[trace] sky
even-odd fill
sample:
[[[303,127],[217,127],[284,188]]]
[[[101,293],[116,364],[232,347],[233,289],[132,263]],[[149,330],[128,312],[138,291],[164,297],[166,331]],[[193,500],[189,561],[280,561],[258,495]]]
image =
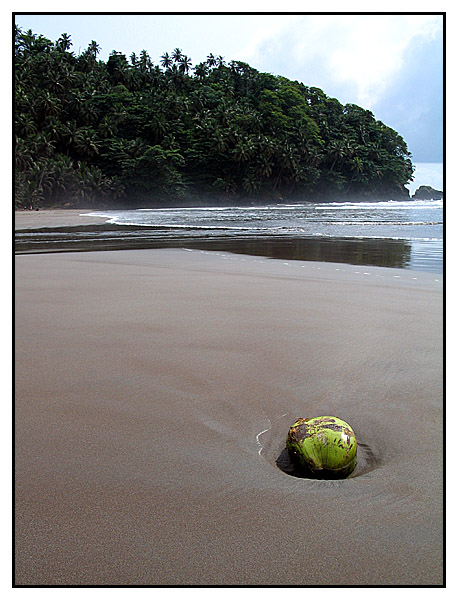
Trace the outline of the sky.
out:
[[[353,103],[372,111],[377,118],[400,133],[407,143],[418,172],[413,187],[426,183],[442,188],[443,134],[443,23],[442,15],[428,14],[235,14],[93,14],[16,14],[16,23],[24,30],[29,29],[54,41],[64,32],[70,34],[75,54],[84,51],[93,39],[103,48],[98,58],[106,61],[113,49],[128,56],[146,49],[154,64],[159,64],[161,55],[178,47],[191,58],[193,66],[204,60],[211,53],[224,56],[226,61],[242,60],[258,70],[300,81],[307,85],[321,88],[328,96],[337,98],[342,104]],[[423,171],[430,180],[426,181],[419,177]],[[419,163],[429,165],[426,170]]]

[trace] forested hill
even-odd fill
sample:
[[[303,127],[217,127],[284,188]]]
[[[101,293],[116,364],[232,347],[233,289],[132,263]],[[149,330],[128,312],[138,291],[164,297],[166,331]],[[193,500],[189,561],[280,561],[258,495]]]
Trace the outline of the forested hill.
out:
[[[398,133],[374,118],[373,113],[354,104],[343,105],[320,90],[278,75],[262,73],[240,61],[225,62],[223,57],[209,54],[207,60],[196,65],[178,48],[163,54],[159,65],[154,65],[146,51],[128,57],[113,50],[106,63],[97,58],[100,48],[94,40],[79,56],[71,51],[71,37],[64,33],[55,43],[31,31],[15,30],[15,177],[16,207],[73,206],[147,206],[228,202],[297,201],[311,199],[410,197],[405,186],[411,179],[413,170],[406,143]]]

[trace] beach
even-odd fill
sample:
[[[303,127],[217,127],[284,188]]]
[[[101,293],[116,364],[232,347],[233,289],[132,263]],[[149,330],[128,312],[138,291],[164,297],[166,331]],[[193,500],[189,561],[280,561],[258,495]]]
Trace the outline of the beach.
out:
[[[15,210],[15,230],[30,229],[38,229],[44,227],[65,227],[81,225],[93,225],[103,224],[107,219],[102,217],[90,216],[83,216],[92,212],[88,209],[43,209],[39,210]]]
[[[171,248],[16,255],[15,263],[15,453],[16,585],[127,585],[131,586],[284,585],[443,585],[442,407],[442,276],[434,273],[308,261],[288,261],[224,252]],[[297,417],[336,415],[352,425],[358,441],[358,466],[347,480],[324,481],[293,477],[282,468],[287,430]],[[36,227],[40,213],[24,212],[15,228]],[[78,211],[63,211],[59,224],[70,225],[82,219]],[[43,210],[40,227],[54,224],[59,217]]]

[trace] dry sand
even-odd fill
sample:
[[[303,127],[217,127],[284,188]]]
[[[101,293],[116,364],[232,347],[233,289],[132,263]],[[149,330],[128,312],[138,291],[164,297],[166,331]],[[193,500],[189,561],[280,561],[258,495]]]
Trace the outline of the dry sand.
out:
[[[105,217],[85,216],[92,212],[91,210],[77,209],[43,209],[38,211],[22,210],[15,211],[15,230],[47,227],[70,226],[83,225],[102,224],[109,220]]]
[[[442,585],[442,276],[411,271],[308,262],[271,260],[238,255],[167,249],[16,256],[16,584],[43,585]],[[359,464],[353,476],[343,481],[314,481],[292,477],[277,467],[288,429],[297,416],[337,415],[352,424],[359,442]]]

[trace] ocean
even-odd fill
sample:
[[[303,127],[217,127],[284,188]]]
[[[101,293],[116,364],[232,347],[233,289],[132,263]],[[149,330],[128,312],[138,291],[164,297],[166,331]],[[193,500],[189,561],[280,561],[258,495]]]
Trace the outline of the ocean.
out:
[[[418,201],[347,202],[280,204],[267,206],[178,208],[94,211],[88,216],[104,216],[107,220],[106,224],[32,231],[16,232],[16,251],[109,249],[163,247],[184,247],[235,252],[294,260],[314,260],[394,267],[440,273],[443,267],[443,200]]]

